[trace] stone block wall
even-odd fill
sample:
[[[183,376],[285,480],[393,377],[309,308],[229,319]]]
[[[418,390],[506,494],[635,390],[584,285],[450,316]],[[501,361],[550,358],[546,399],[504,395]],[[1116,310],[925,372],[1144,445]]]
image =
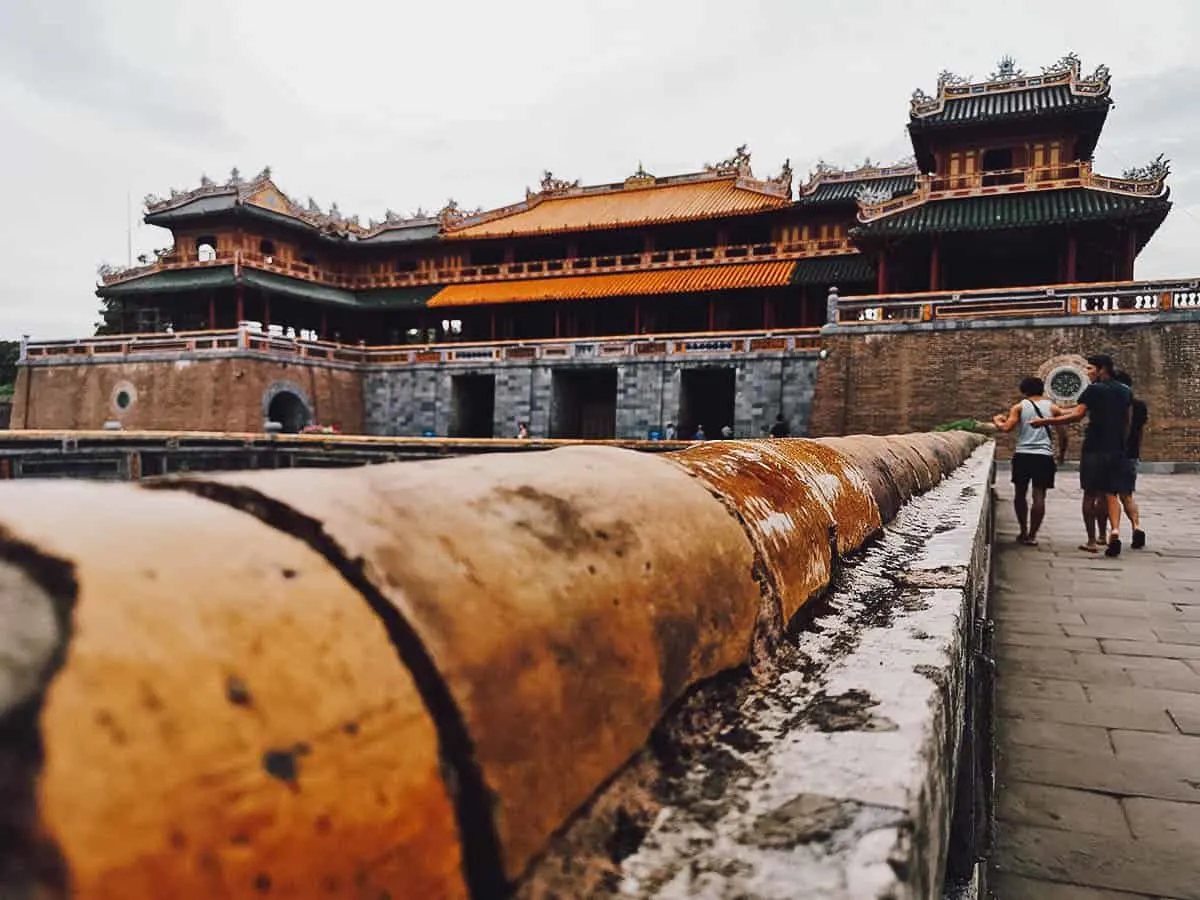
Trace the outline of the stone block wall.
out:
[[[661,357],[560,362],[494,362],[481,365],[450,364],[368,369],[364,384],[365,427],[368,434],[416,437],[430,430],[439,436],[448,436],[453,414],[452,379],[458,375],[491,375],[495,377],[494,437],[514,437],[518,422],[527,422],[533,437],[549,437],[554,419],[554,371],[560,370],[613,367],[617,372],[616,439],[643,439],[652,431],[662,431],[667,422],[679,423],[682,398],[682,372],[697,368],[729,368],[735,370],[735,401],[732,425],[738,437],[756,437],[782,410],[796,436],[806,434],[817,374],[817,354],[808,352],[796,355],[764,354],[751,358],[722,354],[697,354],[683,361]]]
[[[1135,391],[1148,405],[1150,418],[1143,442],[1143,460],[1195,461],[1200,458],[1200,320],[1165,313],[1153,318],[1125,314],[1081,321],[1073,319],[954,323],[957,327],[911,326],[872,326],[870,331],[855,331],[852,326],[829,330],[821,337],[828,356],[821,363],[812,407],[811,435],[881,434],[928,429],[966,416],[986,421],[1019,400],[1018,381],[1029,375],[1040,375],[1059,358],[1106,352],[1133,375]],[[1011,455],[1013,436],[1000,435],[997,446],[1002,456]],[[1082,435],[1078,427],[1071,438],[1071,456],[1077,456]]]

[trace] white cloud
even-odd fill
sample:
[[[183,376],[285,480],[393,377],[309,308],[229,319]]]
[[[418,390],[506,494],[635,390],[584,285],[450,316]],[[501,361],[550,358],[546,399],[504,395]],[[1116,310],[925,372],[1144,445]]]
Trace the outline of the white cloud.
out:
[[[416,3],[210,0],[204,4],[10,0],[0,5],[0,101],[8,210],[0,224],[0,335],[75,336],[87,333],[95,315],[95,266],[126,259],[127,199],[192,186],[203,172],[222,178],[234,164],[249,175],[269,163],[285,190],[368,218],[386,209],[438,208],[451,195],[466,205],[497,206],[518,199],[544,168],[591,183],[621,179],[641,162],[658,174],[692,170],[748,141],[759,173],[774,172],[786,156],[801,177],[821,157],[839,163],[904,155],[908,97],[918,85],[930,91],[942,67],[983,77],[1006,52],[1031,71],[1074,49],[1088,68],[1102,61],[1112,67],[1116,105],[1100,143],[1098,166],[1111,174],[1165,152],[1174,159],[1174,211],[1138,262],[1140,278],[1195,273],[1190,249],[1200,238],[1199,71],[1190,63],[1200,10],[1183,0],[1139,3],[1135,29],[1113,25],[1129,18],[1127,5],[1096,0],[1085,9],[1021,0],[996,8],[918,0],[906,5],[870,0],[840,5],[782,0],[734,3],[705,0]],[[133,255],[167,243],[164,232],[140,224],[133,229]]]

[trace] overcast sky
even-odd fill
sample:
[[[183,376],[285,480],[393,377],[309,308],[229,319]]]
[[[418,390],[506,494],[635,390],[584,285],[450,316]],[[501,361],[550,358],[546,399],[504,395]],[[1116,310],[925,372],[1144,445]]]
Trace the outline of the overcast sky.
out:
[[[94,290],[98,263],[126,263],[128,206],[133,197],[133,255],[170,244],[167,232],[140,223],[142,196],[198,185],[201,173],[224,180],[234,165],[249,177],[268,164],[285,192],[367,218],[439,207],[451,196],[466,206],[514,203],[547,167],[557,176],[595,183],[622,180],[641,162],[656,175],[692,171],[748,142],[757,175],[771,175],[788,156],[801,181],[819,158],[847,166],[869,156],[889,162],[911,152],[904,128],[912,89],[931,91],[943,67],[982,79],[1005,53],[1031,73],[1073,49],[1088,73],[1100,62],[1112,68],[1115,104],[1097,152],[1098,169],[1112,175],[1164,152],[1173,160],[1173,212],[1139,260],[1138,278],[1200,275],[1200,65],[1193,60],[1200,37],[1200,5],[1189,0],[1062,4],[1025,0],[998,3],[860,0],[838,4],[805,0],[519,0],[434,3],[285,0],[55,0],[0,0],[0,140],[9,210],[0,220],[0,336],[70,337],[89,334],[97,305]]]

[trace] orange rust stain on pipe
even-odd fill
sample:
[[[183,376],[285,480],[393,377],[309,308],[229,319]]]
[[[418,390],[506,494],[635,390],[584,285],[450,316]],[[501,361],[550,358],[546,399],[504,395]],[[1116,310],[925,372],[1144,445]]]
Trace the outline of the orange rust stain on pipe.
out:
[[[752,576],[754,553],[742,529],[702,485],[661,457],[613,448],[577,447],[532,454],[492,455],[315,473],[298,470],[192,478],[162,486],[212,492],[232,502],[256,492],[318,523],[344,559],[360,561],[365,575],[404,616],[436,665],[470,732],[477,767],[495,797],[494,818],[507,878],[516,879],[550,836],[646,739],[666,708],[695,682],[746,662],[761,598]],[[246,507],[263,509],[261,498]]]
[[[709,442],[667,455],[669,460],[699,479],[728,504],[740,520],[770,573],[778,595],[783,623],[788,622],[802,604],[827,586],[831,577],[835,535],[837,552],[844,553],[858,546],[881,525],[879,509],[864,477],[849,461],[834,450],[807,440],[792,439],[772,441],[733,441]]]
[[[439,772],[434,728],[382,625],[340,575],[307,546],[244,515],[186,494],[153,493],[133,487],[74,483],[17,483],[0,489],[3,528],[15,539],[74,567],[78,588],[65,663],[48,688],[40,721],[46,757],[37,789],[42,829],[57,843],[68,867],[73,896],[86,900],[362,897],[465,898],[455,821]]]

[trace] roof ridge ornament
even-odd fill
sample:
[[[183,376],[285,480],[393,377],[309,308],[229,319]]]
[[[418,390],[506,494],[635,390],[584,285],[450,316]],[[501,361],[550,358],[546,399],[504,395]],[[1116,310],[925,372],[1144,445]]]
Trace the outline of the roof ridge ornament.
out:
[[[855,194],[855,198],[858,203],[863,206],[877,205],[891,200],[895,194],[893,190],[883,185],[877,185],[863,184]]]
[[[1109,89],[1110,73],[1108,67],[1102,64],[1089,76],[1083,77],[1081,73],[1081,59],[1072,50],[1037,74],[1029,74],[1018,67],[1013,56],[1005,55],[985,80],[977,81],[971,76],[963,77],[947,69],[938,74],[936,94],[930,95],[919,87],[911,94],[911,114],[914,118],[940,113],[948,101],[978,94],[1041,88],[1065,83],[1073,95],[1103,97]]]
[[[794,174],[791,166],[790,157],[785,159],[779,174],[766,180],[766,184],[771,187],[775,188],[790,198],[792,191]]]
[[[1127,168],[1122,174],[1123,179],[1130,180],[1160,182],[1165,180],[1170,172],[1170,161],[1161,152],[1155,159],[1143,166]]]
[[[548,169],[543,171],[543,175],[540,184],[540,192],[546,194],[561,193],[581,187],[581,180],[577,179],[570,181],[554,178],[551,171]]]
[[[1014,57],[1006,54],[998,62],[996,70],[989,75],[989,82],[999,82],[1015,80],[1026,77],[1026,73],[1017,66]]]
[[[1067,74],[1074,74],[1077,78],[1081,69],[1081,61],[1079,56],[1074,51],[1070,51],[1057,61],[1049,66],[1042,67],[1042,74],[1051,76]]]
[[[735,174],[740,176],[753,177],[751,169],[751,154],[747,144],[743,144],[735,148],[734,156],[714,164],[705,163],[704,172],[715,173],[724,175]]]
[[[624,180],[624,187],[628,189],[633,188],[651,186],[655,185],[657,181],[656,177],[645,169],[643,163],[639,160],[636,171]]]

